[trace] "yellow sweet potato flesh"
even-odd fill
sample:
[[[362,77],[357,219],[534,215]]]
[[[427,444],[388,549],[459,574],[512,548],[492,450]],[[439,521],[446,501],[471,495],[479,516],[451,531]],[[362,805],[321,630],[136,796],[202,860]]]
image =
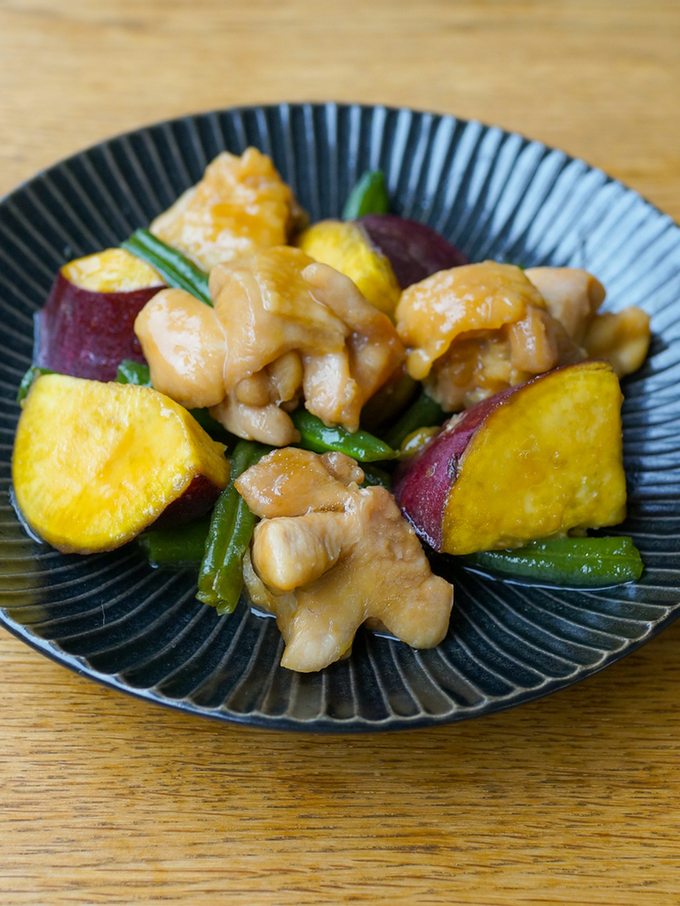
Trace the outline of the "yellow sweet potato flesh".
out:
[[[372,247],[365,233],[356,223],[350,221],[326,220],[312,225],[299,236],[296,244],[314,260],[330,265],[352,279],[366,299],[382,312],[392,317],[400,297],[401,291],[390,262],[382,253]]]
[[[476,430],[458,462],[456,474],[443,511],[442,550],[454,554],[519,547],[534,539],[563,535],[572,529],[595,528],[617,524],[625,518],[626,488],[622,462],[621,393],[618,380],[608,363],[595,361],[558,369],[520,386],[493,409]]]
[[[54,374],[38,377],[29,394],[19,421],[12,462],[13,484],[18,507],[29,526],[41,537],[62,552],[88,553],[115,549],[130,540],[146,528],[201,477],[221,491],[229,480],[229,464],[224,455],[224,447],[211,439],[184,408],[151,388],[93,381]]]
[[[97,253],[71,261],[62,268],[63,276],[77,288],[101,293],[122,292],[133,292],[144,288],[163,285],[163,279],[151,265],[121,248],[110,248]]]

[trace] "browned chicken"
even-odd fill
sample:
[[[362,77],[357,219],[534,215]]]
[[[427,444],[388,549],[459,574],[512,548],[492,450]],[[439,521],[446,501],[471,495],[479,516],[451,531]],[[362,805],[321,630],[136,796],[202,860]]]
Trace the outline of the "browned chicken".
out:
[[[294,226],[303,224],[304,218],[291,190],[281,179],[269,157],[250,146],[240,157],[223,151],[208,166],[201,181],[186,191],[168,210],[154,220],[150,228],[151,232],[167,243],[178,249],[207,271],[220,262],[251,253],[257,249],[285,244],[291,236]]]
[[[412,377],[423,382],[428,392],[447,411],[456,411],[563,363],[578,360],[582,355],[560,323],[551,316],[541,295],[519,267],[489,261],[440,272],[403,291],[396,313],[398,332],[408,349],[407,368]]]
[[[529,269],[524,272],[542,295],[551,314],[562,323],[570,336],[584,351],[587,358],[604,358],[609,360],[619,378],[637,371],[641,366],[648,352],[650,341],[650,316],[637,307],[629,307],[617,312],[597,312],[605,297],[605,290],[601,283],[586,271],[578,269],[541,267]]]
[[[606,293],[600,282],[583,270],[564,268],[533,268],[524,272],[516,266],[487,261],[440,272],[404,290],[396,310],[397,330],[408,349],[407,368],[412,377],[422,380],[429,394],[449,413],[467,408],[485,398],[556,367],[595,357],[609,358],[619,377],[636,370],[644,360],[649,344],[649,317],[634,307],[616,314],[596,312]]]
[[[435,647],[446,635],[453,599],[453,587],[443,579],[433,575],[417,537],[387,490],[379,487],[359,488],[364,473],[354,461],[340,452],[318,455],[294,447],[272,452],[241,475],[234,484],[253,511],[263,518],[255,530],[250,560],[245,563],[244,575],[253,601],[275,614],[286,645],[281,665],[305,673],[321,669],[348,653],[360,624],[376,620],[398,638],[416,648]]]
[[[183,290],[166,290],[153,297],[137,318],[134,328],[150,366],[153,386],[190,408],[209,406],[214,417],[237,436],[282,447],[299,439],[288,413],[304,399],[306,408],[329,425],[340,425],[351,431],[357,430],[362,407],[402,364],[405,352],[391,320],[368,303],[350,279],[326,265],[316,263],[298,248],[276,247],[214,268],[209,279],[214,308],[203,305]]]

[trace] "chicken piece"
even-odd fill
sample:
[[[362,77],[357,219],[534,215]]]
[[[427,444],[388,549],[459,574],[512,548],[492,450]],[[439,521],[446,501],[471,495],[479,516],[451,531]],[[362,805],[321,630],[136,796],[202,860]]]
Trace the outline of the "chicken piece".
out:
[[[606,358],[612,365],[619,378],[637,371],[641,366],[648,352],[650,341],[650,317],[638,307],[630,307],[615,313],[597,312],[605,297],[605,289],[597,279],[585,271],[577,269],[540,267],[526,270],[525,274],[541,293],[551,314],[561,322],[576,344],[584,348],[586,355],[593,358]]]
[[[287,412],[273,402],[263,406],[256,406],[240,403],[232,390],[225,397],[221,403],[209,409],[210,415],[230,432],[238,437],[280,447],[300,441],[300,436]]]
[[[550,314],[540,293],[517,266],[488,261],[480,264],[467,265],[438,273],[404,290],[396,312],[397,330],[408,349],[407,368],[413,378],[423,380],[429,394],[447,411],[456,411],[559,365],[583,359],[583,354],[557,320]]]
[[[145,307],[136,320],[135,330],[151,368],[153,386],[190,408],[208,406],[212,415],[230,431],[243,438],[283,447],[300,439],[289,414],[304,398],[307,409],[329,425],[339,425],[356,432],[363,404],[400,368],[406,352],[389,318],[369,305],[351,280],[326,265],[318,264],[294,247],[276,247],[214,268],[208,282],[214,309],[181,290],[169,290],[154,297],[155,305]]]
[[[598,314],[592,321],[587,330],[584,340],[584,346],[590,358],[606,358],[612,365],[616,374],[620,378],[633,373],[639,369],[647,356],[651,339],[649,314],[636,307],[629,307],[615,313],[608,312]]]
[[[223,366],[227,351],[227,342],[223,327],[214,310],[191,294],[181,289],[165,289],[153,296],[140,312],[135,320],[134,329],[150,368],[151,383],[153,387],[188,408],[201,408],[215,405],[223,399],[225,393]]]
[[[178,249],[207,271],[220,262],[253,253],[257,249],[285,244],[303,217],[290,188],[281,179],[270,158],[250,146],[240,157],[223,151],[207,166],[202,180],[181,195],[171,207],[152,222],[150,229],[153,234]]]
[[[234,484],[255,514],[264,517],[255,530],[250,561],[245,563],[244,576],[254,601],[275,614],[286,645],[281,665],[300,672],[316,671],[341,658],[349,649],[361,623],[377,621],[394,635],[416,648],[435,647],[446,636],[453,600],[453,586],[433,574],[414,531],[401,514],[392,496],[383,487],[358,488],[364,474],[354,461],[340,453],[318,455],[307,451],[290,448],[273,452],[242,474]]]
[[[240,476],[238,490],[246,500],[257,500],[257,509],[251,508],[256,514],[273,518],[283,516],[301,516],[313,510],[340,511],[344,509],[348,485],[362,483],[365,474],[355,461],[342,453],[326,453],[321,456],[295,448],[287,447],[267,456]]]
[[[527,269],[524,273],[541,294],[551,315],[562,324],[568,334],[578,346],[582,346],[587,329],[605,298],[606,292],[600,281],[583,269],[567,268],[538,267]]]

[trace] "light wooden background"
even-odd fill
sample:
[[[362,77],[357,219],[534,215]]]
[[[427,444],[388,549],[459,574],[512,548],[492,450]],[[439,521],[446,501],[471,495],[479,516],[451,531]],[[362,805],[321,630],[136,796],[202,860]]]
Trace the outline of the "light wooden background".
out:
[[[550,698],[490,718],[430,731],[350,738],[285,735],[223,726],[177,715],[98,687],[43,658],[0,631],[0,904],[240,903],[301,905],[322,903],[445,904],[586,904],[600,906],[680,903],[680,623],[611,669]],[[0,194],[35,171],[102,138],[168,117],[231,105],[288,100],[339,100],[408,105],[494,123],[555,145],[609,171],[680,220],[680,1],[666,0],[283,0],[0,0]]]

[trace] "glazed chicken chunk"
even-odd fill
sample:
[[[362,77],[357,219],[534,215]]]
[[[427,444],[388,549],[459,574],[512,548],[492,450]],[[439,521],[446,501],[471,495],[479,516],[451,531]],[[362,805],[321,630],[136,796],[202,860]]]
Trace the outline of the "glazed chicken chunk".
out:
[[[137,318],[134,328],[150,366],[153,386],[189,408],[211,406],[211,414],[235,435],[281,447],[300,439],[288,414],[304,400],[306,408],[328,425],[339,425],[356,432],[363,405],[391,376],[404,360],[404,348],[389,318],[369,304],[352,281],[329,266],[317,263],[295,247],[277,247],[213,268],[209,285],[214,307],[206,306],[182,290],[164,290],[152,298]]]
[[[429,394],[448,412],[468,407],[485,398],[555,367],[582,358],[581,352],[560,323],[550,313],[542,296],[517,266],[488,261],[441,271],[406,289],[402,294],[396,313],[398,332],[408,349],[407,368],[412,377],[423,382]]]
[[[588,358],[604,358],[609,360],[619,378],[637,371],[646,357],[650,343],[650,316],[637,307],[629,307],[617,312],[597,312],[605,297],[605,289],[595,277],[582,269],[539,267],[525,270],[525,274],[541,293],[551,314],[562,323],[570,337],[581,347]]]
[[[412,377],[423,381],[428,393],[449,413],[468,408],[483,399],[559,366],[575,363],[589,357],[609,359],[619,377],[638,369],[646,356],[650,336],[648,315],[636,308],[600,315],[597,310],[606,296],[602,283],[582,269],[541,267],[523,271],[517,266],[488,261],[442,271],[404,290],[396,311],[398,333],[408,348],[407,367]]]
[[[250,254],[257,249],[285,244],[291,236],[294,227],[303,223],[303,215],[289,187],[281,179],[269,157],[250,146],[240,157],[224,151],[208,165],[201,180],[181,195],[171,207],[152,222],[150,229],[154,235],[181,251],[207,272],[219,262]]]
[[[329,665],[349,651],[357,629],[365,621],[379,621],[392,634],[416,648],[435,647],[446,635],[453,601],[453,587],[443,579],[433,575],[414,530],[402,516],[392,496],[382,487],[359,488],[364,473],[353,460],[341,453],[316,454],[296,448],[286,448],[267,455],[238,478],[234,484],[253,512],[264,518],[255,528],[250,561],[246,561],[244,575],[253,601],[275,614],[286,645],[281,665],[293,670],[310,673]]]

